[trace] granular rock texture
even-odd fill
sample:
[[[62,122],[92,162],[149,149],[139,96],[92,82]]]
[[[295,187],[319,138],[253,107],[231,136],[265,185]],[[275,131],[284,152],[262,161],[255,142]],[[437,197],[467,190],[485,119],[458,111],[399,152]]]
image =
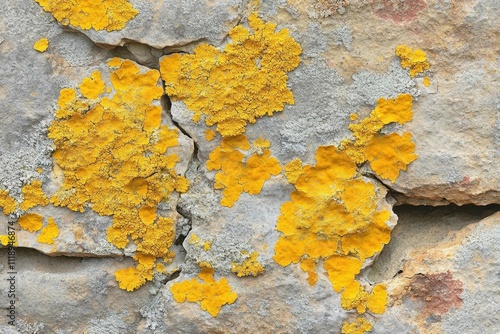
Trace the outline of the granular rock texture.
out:
[[[262,0],[186,1],[108,0],[97,3],[85,0],[6,0],[0,18],[0,122],[0,279],[1,333],[385,333],[500,333],[497,319],[500,252],[500,115],[498,3],[494,0],[451,1],[425,0]]]

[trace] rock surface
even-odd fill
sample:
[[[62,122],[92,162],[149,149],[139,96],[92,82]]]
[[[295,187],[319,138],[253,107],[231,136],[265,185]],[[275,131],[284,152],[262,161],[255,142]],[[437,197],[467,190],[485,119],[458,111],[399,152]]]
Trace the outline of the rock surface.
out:
[[[495,314],[497,314],[500,300],[498,296],[499,279],[498,274],[498,259],[500,251],[498,244],[500,215],[497,213],[479,222],[452,233],[442,241],[430,247],[413,249],[409,260],[403,264],[401,273],[388,284],[392,303],[390,314],[380,321],[384,329],[373,333],[386,333],[389,328],[402,333],[411,333],[415,330],[420,333],[452,333],[456,332],[477,333],[493,333],[500,330]]]
[[[215,318],[204,312],[195,304],[177,304],[161,281],[156,281],[135,292],[127,292],[117,289],[112,270],[126,266],[129,260],[99,258],[89,259],[61,257],[48,257],[31,250],[19,249],[17,254],[19,303],[20,315],[16,333],[85,332],[93,333],[154,332],[197,333],[209,330],[228,333],[250,330],[281,333],[294,332],[310,333],[320,331],[327,333],[340,333],[338,325],[345,316],[336,296],[325,276],[320,279],[317,286],[312,288],[305,280],[306,274],[296,267],[283,268],[271,263],[266,266],[266,273],[258,278],[232,278],[230,282],[243,292],[236,304],[228,306]],[[497,305],[498,269],[498,213],[481,220],[485,213],[476,209],[446,208],[419,210],[409,207],[399,207],[397,212],[403,220],[394,232],[392,243],[380,256],[375,266],[365,273],[369,281],[383,281],[388,284],[390,293],[390,306],[385,314],[374,319],[374,333],[454,333],[457,329],[469,333],[493,333],[499,330],[495,317]],[[409,242],[406,230],[412,225],[427,229],[427,234],[441,240],[436,242],[414,238]],[[498,211],[498,207],[489,207],[486,213]],[[2,331],[8,333],[9,326],[2,324]],[[7,292],[4,285],[0,294],[4,297]],[[402,271],[393,278],[393,269]],[[390,254],[396,254],[396,259],[387,259]],[[383,266],[392,262],[392,270]],[[6,259],[6,250],[2,250],[2,258]],[[397,256],[402,248],[406,255]]]
[[[180,2],[163,1],[133,0],[129,2],[138,13],[135,17],[126,22],[124,29],[109,31],[105,30],[85,29],[69,24],[68,28],[75,29],[85,34],[95,43],[107,46],[123,45],[132,41],[159,49],[167,47],[181,47],[201,41],[207,41],[211,43],[220,43],[226,36],[230,28],[239,21],[246,7],[245,0],[232,0],[216,1],[206,0],[202,1],[184,0]]]
[[[371,333],[498,333],[500,329],[496,316],[499,312],[500,205],[500,63],[495,46],[500,43],[497,19],[500,7],[496,0],[453,1],[395,0],[337,1],[332,0],[116,1],[130,4],[138,13],[119,29],[86,29],[59,22],[34,0],[7,0],[0,18],[0,110],[0,244],[6,244],[8,230],[14,228],[17,236],[15,298],[9,297],[8,249],[0,249],[0,306],[6,310],[13,299],[16,303],[16,326],[0,321],[1,333],[326,333],[363,334],[346,328],[360,317],[371,322]],[[114,213],[100,215],[97,201],[86,200],[83,212],[55,203],[56,192],[72,175],[57,163],[56,142],[50,138],[62,89],[77,87],[82,97],[82,79],[91,80],[89,97],[99,84],[92,74],[99,70],[107,86],[124,77],[108,62],[116,56],[140,72],[163,77],[155,83],[159,91],[172,89],[172,78],[194,82],[183,86],[201,92],[193,101],[178,92],[152,99],[151,107],[162,107],[144,123],[136,122],[129,142],[125,142],[118,170],[125,170],[132,150],[140,149],[141,160],[154,155],[149,144],[161,141],[159,131],[152,131],[147,144],[139,143],[142,131],[163,125],[178,132],[178,141],[165,153],[179,156],[167,169],[191,182],[187,191],[167,177],[163,183],[175,191],[157,205],[152,181],[143,189],[137,166],[127,171],[133,177],[110,202]],[[412,97],[412,121],[385,125],[376,136],[409,133],[418,157],[404,164],[404,144],[396,150],[396,161],[405,167],[393,183],[366,159],[356,166],[355,176],[331,175],[316,153],[329,145],[338,165],[344,164],[345,140],[357,141],[354,124],[367,120],[383,99],[394,99],[407,94]],[[210,115],[202,114],[198,122],[192,119],[204,101],[211,100],[209,110],[238,101],[248,106],[286,102],[289,89],[294,99],[243,126],[245,139],[223,139],[216,129],[219,124],[206,125]],[[308,231],[317,228],[314,242],[325,242],[315,252],[327,252],[333,239],[341,261],[355,261],[355,266],[343,265],[333,276],[328,270],[328,258],[301,251],[299,241],[290,248],[301,258],[286,266],[278,265],[276,244],[288,234],[284,230]],[[382,230],[368,230],[376,216],[344,233],[367,235],[348,252],[340,235],[328,233],[339,220],[348,225],[349,218],[331,215],[364,211],[365,206],[388,214],[383,223],[390,243]],[[40,214],[46,227],[50,216],[58,224],[58,235],[51,244],[39,242],[41,231],[31,232],[18,221],[26,213]],[[402,45],[424,51],[430,67],[421,73],[403,67],[395,49]],[[139,110],[145,78],[123,84],[125,109]],[[24,187],[38,181],[51,204],[39,199],[32,208],[22,209]],[[84,119],[94,107],[107,105],[118,93],[116,87],[99,93],[99,101],[81,109]],[[172,236],[164,230],[146,234],[147,226],[158,226],[157,216],[172,219]],[[251,12],[270,24],[249,39],[244,29],[256,24]],[[194,52],[200,57],[178,69],[184,76],[176,75],[176,60]],[[351,302],[344,294],[350,284],[359,282],[363,288]],[[301,49],[299,66],[279,63],[296,52],[295,41]],[[113,246],[108,235],[112,224],[125,231],[125,245],[118,232]],[[194,294],[186,302],[175,290],[184,282]],[[143,202],[128,202],[118,195],[145,193]],[[90,125],[75,117],[72,131],[87,131]],[[313,199],[326,189],[331,192],[328,206]],[[251,82],[234,74],[256,68]],[[124,212],[123,207],[133,210],[133,219],[113,220]],[[119,271],[128,287],[136,291],[123,291],[116,283]],[[220,95],[207,97],[203,85],[216,87]],[[387,304],[375,291],[380,286],[387,287]],[[6,190],[17,208],[7,213]],[[164,258],[167,268],[159,266],[165,244],[170,252]],[[115,119],[98,131],[103,134],[120,121]],[[99,183],[80,187],[104,193]],[[363,247],[378,249],[360,260]],[[107,14],[110,25],[119,22],[108,13],[119,13],[112,7]],[[349,198],[345,179],[356,183]],[[297,221],[282,223],[291,209]],[[163,165],[151,160],[159,167],[144,178],[154,178]],[[97,145],[106,138],[95,135],[88,141]],[[76,186],[59,198],[61,202],[75,193]],[[383,301],[385,311],[377,312],[376,299]],[[301,206],[285,206],[305,196]],[[42,51],[43,37],[48,39],[48,50]],[[122,221],[138,223],[133,231]],[[85,175],[85,165],[74,174]],[[110,180],[119,173],[109,169]],[[348,174],[346,167],[333,170]],[[105,159],[105,149],[96,159]]]

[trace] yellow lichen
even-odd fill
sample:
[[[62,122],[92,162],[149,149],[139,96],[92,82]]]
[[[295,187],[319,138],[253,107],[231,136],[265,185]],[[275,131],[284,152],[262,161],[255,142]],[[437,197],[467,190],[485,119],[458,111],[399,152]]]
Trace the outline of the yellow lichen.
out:
[[[163,263],[157,263],[155,268],[157,272],[162,273],[166,273],[167,271],[167,269]]]
[[[360,229],[356,234],[349,234],[342,237],[342,249],[344,253],[348,253],[355,254],[362,261],[372,256],[380,250],[380,244],[388,244],[390,240],[390,229],[386,224],[389,218],[390,214],[388,211],[382,211],[378,212],[375,212],[371,218],[373,222],[363,229]]]
[[[339,292],[347,285],[352,282],[361,269],[364,259],[380,251],[389,238],[390,228],[373,227],[379,223],[380,217],[389,218],[388,212],[376,210],[376,188],[356,174],[356,164],[345,153],[331,146],[318,148],[316,156],[317,165],[304,167],[302,172],[295,182],[296,191],[291,193],[291,201],[282,205],[281,212],[277,222],[277,230],[283,233],[275,245],[275,261],[283,266],[308,260],[308,265],[300,265],[305,271],[310,272],[311,261],[325,260],[323,266],[327,272],[335,291]],[[371,240],[369,231],[376,228],[381,231],[375,240]],[[350,247],[353,237],[361,243],[362,247],[358,248]]]
[[[175,223],[173,219],[159,216],[156,209],[159,203],[167,199],[174,191],[186,192],[189,182],[183,177],[176,174],[174,167],[180,158],[175,154],[167,154],[168,149],[177,145],[178,131],[161,124],[162,111],[159,100],[163,93],[159,79],[159,72],[155,70],[142,71],[133,61],[114,58],[108,64],[111,70],[109,77],[112,86],[106,86],[102,73],[94,72],[92,76],[83,80],[78,91],[72,88],[62,88],[55,119],[49,129],[49,138],[53,139],[56,148],[52,156],[64,174],[64,182],[51,199],[52,204],[83,212],[86,206],[101,215],[113,216],[113,224],[107,231],[107,240],[119,248],[125,248],[130,241],[135,242],[138,253],[170,261],[174,255],[169,249],[175,237]],[[143,267],[129,268],[118,271],[116,276],[122,288],[129,290],[137,288],[152,277],[153,266]]]
[[[153,272],[157,258],[153,255],[144,254],[139,252],[133,258],[138,262],[136,267],[131,267],[120,269],[115,272],[115,278],[119,284],[120,288],[128,291],[132,291],[139,288],[146,283],[147,280],[152,280],[153,276]],[[162,265],[160,262],[158,265]]]
[[[295,184],[300,175],[302,174],[303,170],[303,165],[301,160],[297,158],[288,163],[284,168],[285,170],[285,175],[287,179],[290,184]]]
[[[0,244],[4,246],[7,246],[9,242],[9,240],[8,235],[0,235]]]
[[[412,105],[413,97],[408,94],[400,94],[394,99],[379,99],[375,108],[368,117],[355,124],[351,124],[349,128],[353,133],[355,140],[344,140],[341,144],[341,149],[346,152],[351,159],[358,164],[368,161],[373,171],[382,178],[395,182],[401,170],[406,170],[407,165],[416,159],[418,155],[414,154],[415,146],[411,139],[411,134],[405,132],[401,135],[394,133],[387,135],[381,135],[379,134],[384,126],[393,123],[404,125],[413,118]]]
[[[316,268],[317,264],[316,260],[315,260],[311,258],[305,258],[301,260],[300,264],[300,268],[305,272],[309,275],[308,276],[307,280],[310,285],[313,286],[317,283],[318,279],[318,276],[316,272]]]
[[[263,138],[259,138],[253,142],[253,144],[254,148],[261,149],[270,148],[270,141]]]
[[[87,0],[35,0],[45,11],[51,13],[58,22],[65,26],[70,25],[85,30],[105,30],[109,31],[120,30],[124,28],[127,22],[134,18],[139,12],[126,0],[105,0],[101,1]]]
[[[249,276],[256,276],[264,272],[264,268],[258,260],[258,252],[253,252],[243,263],[239,264],[232,262],[232,272],[236,274],[238,277]]]
[[[47,38],[42,38],[38,40],[37,40],[34,45],[33,48],[37,51],[41,52],[45,52],[47,49],[49,45],[49,42]]]
[[[197,302],[201,307],[201,308],[209,313],[214,317],[218,315],[223,305],[235,303],[237,295],[230,287],[226,278],[222,278],[217,282],[213,277],[214,270],[210,268],[202,268],[200,274],[198,275],[202,282],[193,277],[193,279],[175,283],[171,287],[171,291],[176,302],[180,303],[189,302]]]
[[[342,334],[363,334],[370,331],[372,328],[372,324],[367,321],[367,320],[363,318],[359,318],[354,322],[350,323],[348,322],[344,322],[342,328]]]
[[[128,291],[132,291],[140,287],[146,283],[146,279],[140,271],[133,267],[127,267],[129,268],[120,269],[115,272],[115,278],[118,283],[120,288]]]
[[[430,78],[427,76],[426,75],[423,79],[423,82],[424,86],[429,87],[431,84]]]
[[[354,282],[355,282],[355,276],[360,272],[363,262],[358,258],[340,253],[341,254],[334,254],[326,259],[323,266],[327,273],[333,288],[336,292],[340,292]]]
[[[316,271],[317,264],[321,262],[335,291],[341,293],[341,305],[346,310],[355,310],[359,313],[370,312],[379,314],[385,311],[387,300],[387,293],[384,285],[377,285],[368,293],[356,278],[366,260],[382,250],[383,246],[389,242],[391,230],[387,223],[390,217],[390,212],[378,208],[377,190],[374,183],[366,181],[359,173],[358,169],[361,164],[368,162],[375,173],[394,182],[402,170],[417,157],[414,153],[415,146],[409,133],[380,135],[381,130],[390,123],[405,124],[412,119],[412,96],[407,94],[403,94],[394,99],[379,99],[375,108],[367,118],[349,126],[355,140],[344,140],[338,148],[331,146],[319,147],[316,153],[316,164],[303,166],[297,158],[285,166],[286,176],[290,183],[294,184],[296,190],[291,193],[291,201],[284,203],[281,207],[281,214],[278,218],[277,229],[281,234],[275,246],[274,260],[283,267],[298,262],[302,270],[308,273],[308,282],[313,286],[319,278]],[[371,324],[361,317],[356,323],[344,323],[343,333],[363,333],[371,329]],[[353,113],[350,120],[357,121],[359,116]]]
[[[388,296],[387,291],[387,287],[381,284],[377,284],[372,290],[370,296],[367,301],[367,308],[372,312],[377,314],[381,314],[385,312],[387,304],[387,300]]]
[[[257,118],[283,110],[285,104],[294,104],[293,94],[287,87],[287,73],[297,67],[300,61],[301,46],[289,35],[287,28],[276,32],[276,24],[264,23],[254,12],[249,18],[249,25],[253,32],[240,25],[231,29],[229,36],[232,40],[222,51],[204,43],[195,49],[193,54],[174,54],[163,58],[160,64],[163,79],[166,83],[166,93],[175,100],[182,100],[194,114],[193,121],[199,121],[203,113],[207,125],[217,125],[216,129],[223,137],[244,134],[247,123],[254,123]]]
[[[27,213],[18,218],[18,222],[21,228],[30,232],[40,231],[38,230],[42,229],[43,223],[43,218],[42,216],[35,213]]]
[[[396,54],[401,60],[401,66],[406,69],[409,69],[409,73],[412,78],[421,73],[429,69],[430,65],[427,60],[425,52],[421,50],[417,49],[413,50],[413,49],[405,45],[400,45],[396,47]]]
[[[59,229],[55,221],[52,217],[49,217],[47,226],[43,228],[40,234],[37,239],[38,243],[53,244],[55,239],[56,238],[57,238],[59,234]]]
[[[281,167],[277,159],[271,156],[271,151],[268,149],[269,143],[265,143],[262,139],[257,139],[253,144],[259,151],[246,158],[242,150],[250,150],[250,144],[244,134],[232,137],[227,137],[223,138],[221,145],[215,148],[210,154],[207,163],[208,170],[218,170],[215,176],[215,189],[223,189],[223,197],[220,204],[228,207],[232,207],[242,193],[246,192],[252,195],[259,194],[266,180],[270,179],[271,175],[278,175],[281,171]]]
[[[10,196],[8,191],[0,189],[0,207],[5,215],[8,215],[12,213],[17,209],[18,205],[17,201]]]
[[[205,137],[206,141],[210,142],[211,141],[216,137],[216,133],[215,131],[211,129],[207,129],[205,132]]]
[[[6,235],[0,235],[0,244],[4,246],[9,246],[7,245],[12,244],[12,246],[17,247],[18,245],[18,243],[17,234],[12,234],[12,236]]]
[[[193,233],[191,233],[191,236],[189,240],[189,243],[199,247],[206,251],[210,250],[212,245],[211,242],[207,241],[202,241],[200,237],[197,235]]]
[[[374,137],[366,147],[365,154],[373,171],[382,178],[387,179],[394,183],[398,176],[401,170],[405,171],[408,164],[415,160],[418,156],[414,153],[415,149],[415,145],[412,140],[412,137],[410,133],[404,133],[402,136],[396,133],[392,133],[388,135]]]
[[[385,285],[378,284],[373,288],[371,293],[366,292],[364,287],[362,287],[360,283],[356,281],[353,281],[345,286],[341,296],[341,304],[344,309],[349,310],[355,309],[360,314],[365,313],[367,309],[376,314],[382,314],[385,310],[387,302],[387,294]]]
[[[36,180],[22,187],[22,192],[24,200],[21,202],[20,207],[21,210],[25,211],[38,205],[44,206],[50,203],[42,189],[42,182],[37,180]]]
[[[196,234],[195,233],[191,233],[189,241],[189,243],[194,245],[198,245],[201,241],[200,237]]]
[[[95,70],[90,77],[84,78],[79,86],[79,90],[83,96],[88,99],[97,99],[100,94],[104,93],[105,88],[105,84],[102,78],[101,72]]]

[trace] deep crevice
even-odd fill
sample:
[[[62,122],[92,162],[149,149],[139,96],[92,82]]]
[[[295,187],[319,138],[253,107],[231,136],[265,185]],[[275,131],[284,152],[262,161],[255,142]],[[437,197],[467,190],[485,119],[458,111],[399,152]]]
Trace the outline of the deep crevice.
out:
[[[193,154],[188,164],[188,170],[193,161],[198,155],[198,150],[199,150],[197,142],[194,139],[177,121],[175,121],[171,112],[172,103],[170,97],[165,93],[161,98],[160,102],[163,109],[168,115],[174,126],[179,129],[182,133],[193,141],[193,147],[194,145]],[[165,83],[163,80],[163,89],[165,92]]]
[[[379,282],[392,279],[403,274],[403,264],[411,258],[410,251],[433,247],[444,240],[448,239],[452,233],[455,233],[490,216],[495,213],[500,211],[500,204],[492,204],[484,206],[479,206],[470,204],[461,206],[453,204],[442,206],[415,206],[404,204],[393,207],[393,211],[398,217],[398,222],[391,233],[391,239],[370,267],[366,269],[366,274],[370,281]]]
[[[166,277],[160,281],[163,285],[165,285],[169,282],[178,278],[180,275],[182,271],[182,269],[178,269],[168,275],[166,275]]]
[[[128,256],[121,254],[101,254],[103,255],[89,253],[77,252],[60,252],[46,253],[39,249],[30,247],[22,246],[14,247],[15,251],[26,252],[33,252],[38,254],[44,256],[51,258],[79,259],[83,260],[88,259],[100,259],[104,258],[113,259],[127,258]],[[8,251],[8,246],[1,246],[0,250]]]

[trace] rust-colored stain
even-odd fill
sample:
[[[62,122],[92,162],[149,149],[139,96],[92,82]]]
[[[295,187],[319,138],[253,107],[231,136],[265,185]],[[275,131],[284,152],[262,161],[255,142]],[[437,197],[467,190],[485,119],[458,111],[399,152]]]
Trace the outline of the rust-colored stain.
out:
[[[432,274],[420,274],[413,277],[410,283],[408,290],[409,295],[414,299],[422,300],[425,304],[423,311],[429,315],[442,315],[446,313],[452,308],[459,308],[462,306],[463,302],[461,295],[463,291],[463,285],[461,281],[453,278],[451,273],[448,270],[447,272]]]
[[[381,0],[381,7],[376,10],[375,14],[380,17],[385,19],[389,19],[398,22],[404,22],[413,20],[426,8],[426,4],[425,0]]]
[[[460,186],[467,186],[470,182],[471,181],[469,176],[464,176],[462,180],[459,183]]]

